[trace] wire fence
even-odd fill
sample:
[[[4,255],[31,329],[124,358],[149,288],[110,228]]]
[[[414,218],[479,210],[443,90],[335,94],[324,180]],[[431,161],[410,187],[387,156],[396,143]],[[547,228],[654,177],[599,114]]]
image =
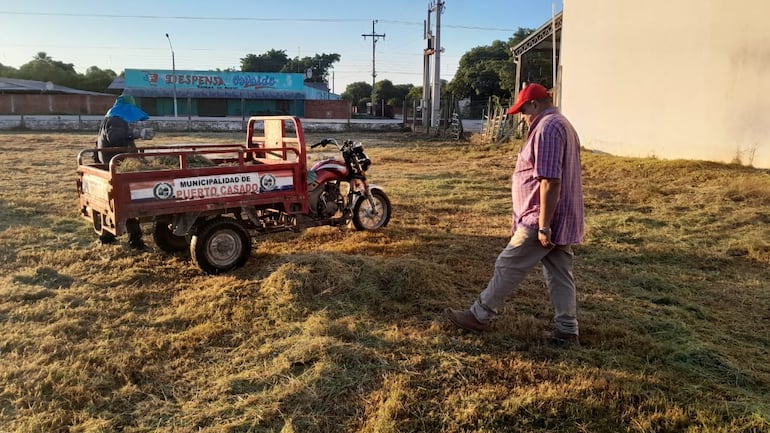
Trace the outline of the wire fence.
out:
[[[497,143],[505,141],[511,138],[520,138],[523,133],[523,123],[520,115],[507,116],[507,108],[497,98],[490,98],[486,102],[459,100],[450,97],[442,101],[439,114],[435,122],[430,122],[431,114],[429,109],[421,109],[419,102],[413,102],[410,108],[404,102],[404,126],[415,132],[420,132],[429,135],[457,140],[467,139],[466,129],[462,120],[473,119],[481,119],[481,143]]]

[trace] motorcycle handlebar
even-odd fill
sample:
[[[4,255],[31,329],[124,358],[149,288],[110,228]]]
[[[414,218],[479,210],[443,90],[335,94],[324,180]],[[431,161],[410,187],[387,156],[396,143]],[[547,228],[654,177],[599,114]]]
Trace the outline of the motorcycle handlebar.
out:
[[[344,140],[342,146],[340,146],[336,139],[332,138],[326,138],[321,140],[321,141],[310,146],[311,149],[321,146],[324,147],[329,144],[333,144],[338,150],[353,149],[361,147],[361,143],[357,143],[352,140]]]
[[[333,144],[338,147],[337,142],[334,138],[325,138],[319,142],[312,145],[311,144],[311,148],[315,148],[319,146],[323,146],[324,147],[329,144]]]

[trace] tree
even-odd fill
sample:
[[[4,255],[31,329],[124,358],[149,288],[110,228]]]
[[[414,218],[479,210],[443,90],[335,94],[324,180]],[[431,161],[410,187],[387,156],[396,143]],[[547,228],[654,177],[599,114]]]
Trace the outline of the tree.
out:
[[[375,100],[377,104],[384,100],[386,104],[393,105],[391,101],[396,101],[398,98],[398,93],[393,83],[389,80],[382,80],[375,83],[374,90],[374,94]]]
[[[333,68],[333,64],[339,61],[341,56],[335,53],[329,54],[322,53],[313,57],[305,57],[301,59],[297,58],[288,60],[280,72],[291,73],[306,73],[309,69],[312,75],[304,81],[323,83],[328,82],[329,69]]]
[[[33,56],[33,61],[37,61],[52,62],[52,57],[48,56],[46,52],[38,52],[34,58]]]
[[[423,92],[423,86],[417,86],[409,85],[409,89],[405,97],[406,100],[410,103],[415,102],[419,102],[422,100]],[[441,100],[447,100],[453,94],[448,90],[449,84],[446,80],[442,79],[441,82]]]
[[[110,69],[102,70],[96,66],[92,66],[87,69],[85,74],[80,74],[75,71],[73,64],[54,60],[44,52],[38,52],[31,61],[23,65],[17,70],[0,64],[0,76],[47,82],[49,81],[58,85],[84,90],[104,93],[118,75]]]
[[[246,72],[279,72],[285,67],[289,60],[285,50],[278,50],[272,49],[267,52],[258,56],[253,54],[248,54],[243,58],[241,58],[241,71]]]
[[[78,88],[96,92],[105,92],[117,76],[117,75],[112,69],[102,70],[96,66],[91,66],[86,71],[85,75],[80,80]]]
[[[415,86],[411,84],[401,84],[399,85],[395,85],[396,96],[395,99],[399,104],[406,100],[409,101],[409,95],[411,91]]]
[[[407,97],[409,93],[414,86],[410,84],[395,85],[389,80],[381,80],[383,81],[376,82],[374,87],[375,99],[379,104],[383,99],[387,105],[396,106],[400,106]]]
[[[460,99],[468,97],[485,99],[491,96],[510,96],[510,90],[501,87],[501,74],[503,70],[510,67],[510,60],[511,56],[509,44],[498,40],[487,46],[475,47],[461,57],[458,69],[453,80],[449,84],[447,89],[451,94]]]
[[[406,97],[406,98],[409,103],[418,102],[422,100],[423,87],[421,86],[413,86],[409,91]]]
[[[366,103],[371,102],[372,86],[364,81],[356,82],[348,84],[345,91],[341,94],[342,98],[350,102],[354,106],[358,107],[359,111],[366,111]]]
[[[19,69],[19,78],[41,81],[49,81],[63,86],[72,87],[76,87],[79,83],[78,75],[74,68],[74,65],[54,60],[44,52],[38,52],[33,60],[23,65]]]
[[[341,56],[335,53],[329,54],[317,54],[313,57],[296,58],[290,59],[284,50],[278,50],[272,49],[262,55],[248,54],[243,58],[241,58],[241,71],[246,72],[266,72],[299,73],[306,74],[309,69],[311,72],[310,77],[306,77],[304,81],[311,82],[328,82],[329,69],[333,68],[333,64],[339,61]]]
[[[384,100],[387,105],[394,106],[401,106],[404,100],[408,100],[409,96],[415,89],[414,85],[408,84],[395,85],[389,80],[383,80],[375,83],[374,90],[376,103],[379,104]],[[349,84],[341,95],[343,99],[349,101],[352,105],[357,107],[359,112],[368,112],[367,105],[371,101],[372,93],[372,85],[362,81]]]
[[[0,63],[0,77],[4,77],[13,78],[17,77],[18,71],[17,69],[9,66],[6,66]]]
[[[447,90],[457,98],[470,98],[473,106],[480,106],[479,102],[486,101],[491,97],[508,99],[517,93],[516,84],[516,65],[511,50],[533,33],[535,29],[519,28],[507,42],[496,40],[491,45],[476,47],[465,53],[461,58],[459,66],[454,78],[449,84]],[[532,50],[523,55],[521,61],[521,82],[536,82],[548,87],[552,87],[552,55],[550,51],[544,52]]]

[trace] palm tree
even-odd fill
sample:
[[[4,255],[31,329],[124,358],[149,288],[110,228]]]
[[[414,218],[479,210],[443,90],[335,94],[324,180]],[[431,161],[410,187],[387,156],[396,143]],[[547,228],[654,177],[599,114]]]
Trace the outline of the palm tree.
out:
[[[39,51],[35,57],[33,57],[33,61],[41,61],[50,63],[53,59],[44,52],[40,52]]]

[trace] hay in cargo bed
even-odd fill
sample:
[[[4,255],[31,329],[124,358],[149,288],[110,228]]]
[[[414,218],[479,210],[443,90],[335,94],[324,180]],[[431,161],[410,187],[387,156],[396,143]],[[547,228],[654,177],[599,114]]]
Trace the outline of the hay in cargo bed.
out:
[[[229,148],[227,149],[217,149],[213,150],[209,149],[202,153],[196,151],[175,155],[164,154],[156,155],[153,153],[174,151],[179,149],[165,149],[159,150],[153,149],[142,152],[140,156],[133,156],[127,157],[118,162],[117,172],[153,171],[156,170],[172,170],[181,168],[181,158],[185,159],[187,168],[194,168],[218,166],[233,166],[238,165],[238,160],[242,149],[237,149]]]

